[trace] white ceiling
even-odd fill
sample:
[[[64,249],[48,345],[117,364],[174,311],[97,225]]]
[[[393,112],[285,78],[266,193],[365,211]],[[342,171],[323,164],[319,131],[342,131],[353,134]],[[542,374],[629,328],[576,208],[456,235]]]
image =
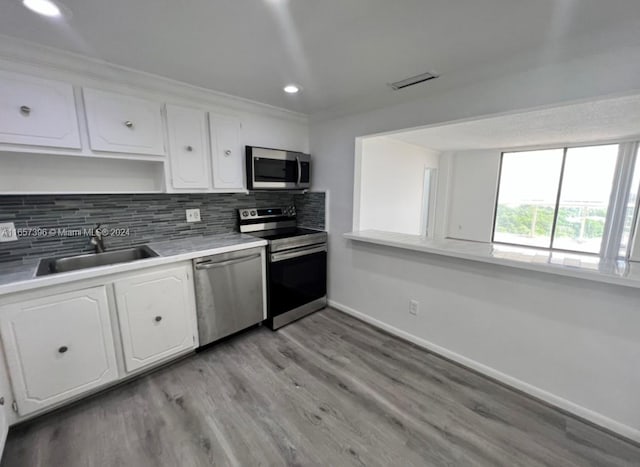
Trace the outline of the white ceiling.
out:
[[[488,118],[386,135],[393,139],[440,151],[450,151],[517,148],[598,142],[627,139],[640,136],[640,95],[633,95],[528,112]]]
[[[539,61],[556,60],[581,47],[589,50],[623,46],[631,41],[640,42],[640,4],[638,0],[235,0],[60,0],[73,13],[69,21],[54,21],[39,17],[23,8],[20,0],[0,0],[0,31],[7,35],[105,60],[117,64],[301,112],[315,113],[348,103],[380,99],[403,99],[402,91],[394,96],[385,84],[427,71],[437,71],[443,75],[437,82],[421,85],[426,93],[437,89],[440,83],[458,77],[473,77],[473,70],[504,62],[526,53],[535,55]],[[300,84],[304,91],[296,96],[285,95],[281,87],[291,82]]]

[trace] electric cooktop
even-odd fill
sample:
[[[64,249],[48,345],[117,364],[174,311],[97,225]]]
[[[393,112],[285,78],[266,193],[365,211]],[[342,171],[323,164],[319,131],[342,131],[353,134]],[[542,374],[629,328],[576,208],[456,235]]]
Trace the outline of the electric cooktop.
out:
[[[262,238],[268,241],[314,234],[324,233],[322,231],[297,227],[292,227],[290,228],[281,228],[269,230],[253,232],[248,233],[251,235]]]

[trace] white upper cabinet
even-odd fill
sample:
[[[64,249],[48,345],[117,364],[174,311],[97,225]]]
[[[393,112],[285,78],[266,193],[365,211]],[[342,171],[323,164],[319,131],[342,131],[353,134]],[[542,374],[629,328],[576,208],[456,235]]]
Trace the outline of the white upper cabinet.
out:
[[[204,111],[181,106],[166,104],[169,147],[169,153],[171,185],[175,189],[208,189],[210,184],[209,177],[210,158],[207,143],[207,132],[206,115]]]
[[[0,143],[42,146],[77,149],[81,147],[73,88],[70,84],[42,79],[27,75],[0,71]]]
[[[66,400],[117,379],[118,375],[105,286],[100,286],[21,302],[1,308],[0,329],[10,375],[20,415],[28,414]]]
[[[162,125],[161,103],[136,97],[92,89],[83,88],[83,92],[91,150],[121,153],[164,155],[165,153]]]
[[[244,152],[242,151],[241,136],[241,124],[238,118],[210,113],[209,118],[212,157],[213,187],[216,189],[243,189],[244,185]]]
[[[196,348],[196,323],[194,286],[189,271],[192,265],[188,265],[139,275],[119,280],[114,283],[118,316],[120,324],[126,371],[131,372]]]

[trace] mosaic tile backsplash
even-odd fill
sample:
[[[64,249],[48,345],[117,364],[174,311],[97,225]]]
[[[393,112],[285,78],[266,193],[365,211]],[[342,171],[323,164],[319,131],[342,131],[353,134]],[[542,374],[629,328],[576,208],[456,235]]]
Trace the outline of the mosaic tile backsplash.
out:
[[[151,242],[205,235],[220,234],[238,231],[237,209],[256,206],[263,207],[296,205],[299,225],[310,228],[325,229],[325,194],[320,192],[301,194],[294,194],[283,192],[258,192],[249,194],[125,194],[103,195],[12,195],[0,196],[0,222],[14,222],[21,235],[18,241],[0,243],[0,263],[18,261],[28,262],[43,257],[93,251],[86,232],[99,223],[115,234],[104,239],[108,249],[115,249]],[[185,219],[185,209],[200,208],[201,222],[187,223]],[[43,233],[56,231],[53,235]],[[79,236],[73,236],[79,232],[83,233]]]

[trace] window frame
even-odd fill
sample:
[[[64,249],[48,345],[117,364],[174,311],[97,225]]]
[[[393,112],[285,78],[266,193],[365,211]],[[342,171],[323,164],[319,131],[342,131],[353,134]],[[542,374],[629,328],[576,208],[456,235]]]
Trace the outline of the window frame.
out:
[[[423,187],[423,191],[420,227],[420,236],[427,238],[433,238],[434,234],[437,190],[438,168],[430,167],[425,165],[424,170]]]
[[[525,149],[511,149],[501,151],[499,165],[491,237],[491,243],[526,248],[593,256],[615,260],[622,257],[619,253],[622,233],[618,226],[624,219],[624,211],[627,205],[629,192],[632,183],[633,173],[640,163],[640,154],[639,143],[637,139],[629,140],[540,147]],[[563,150],[563,154],[558,183],[549,247],[533,246],[495,240],[500,191],[503,174],[503,164],[505,154],[542,150]],[[565,172],[568,149],[603,146],[618,145],[618,151],[605,222],[600,249],[598,253],[580,251],[553,247],[556,231]],[[639,216],[640,200],[640,195],[636,201],[631,230],[629,237],[631,244],[635,234],[635,227]],[[631,249],[628,245],[624,258],[630,258]]]

